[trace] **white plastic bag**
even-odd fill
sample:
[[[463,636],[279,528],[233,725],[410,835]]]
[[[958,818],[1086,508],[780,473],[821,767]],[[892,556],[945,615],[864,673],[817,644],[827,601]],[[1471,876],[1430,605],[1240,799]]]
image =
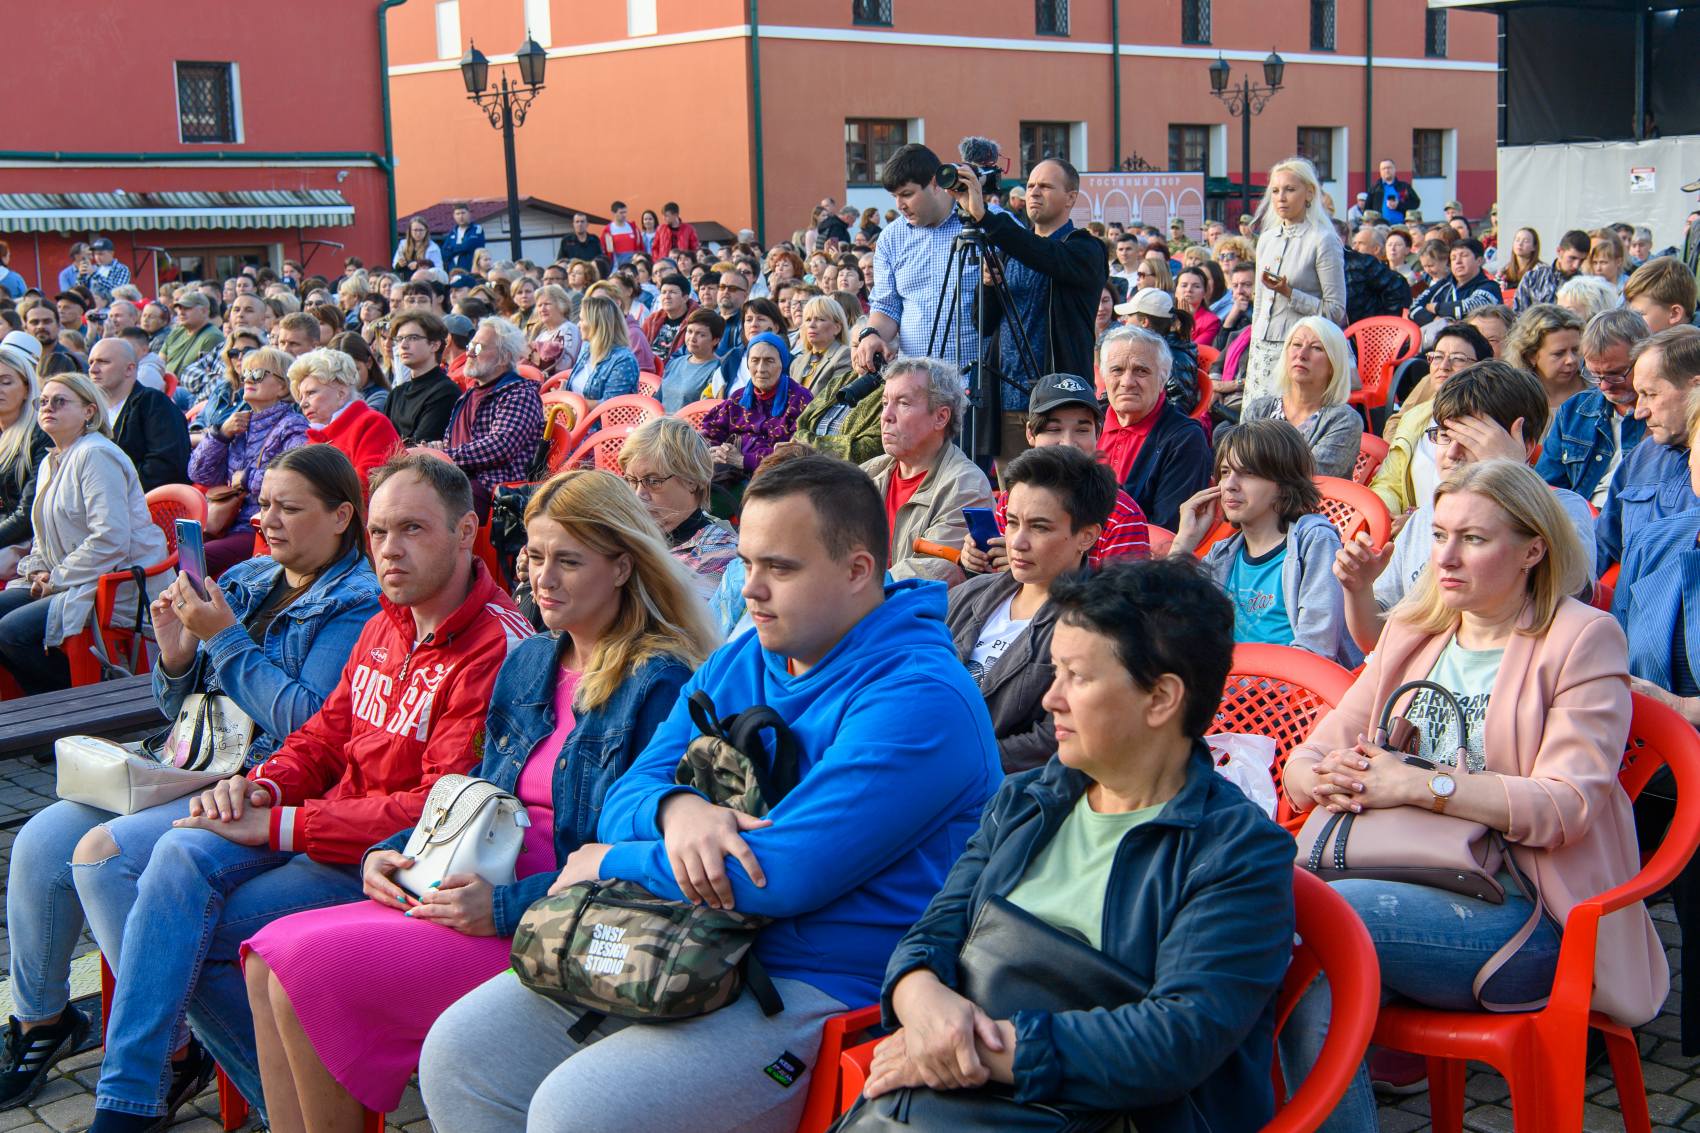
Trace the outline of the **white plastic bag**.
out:
[[[1272,772],[1276,753],[1276,742],[1269,737],[1255,734],[1224,733],[1207,736],[1206,741],[1214,756],[1217,771],[1236,786],[1252,801],[1258,805],[1273,819],[1276,813],[1277,801]]]

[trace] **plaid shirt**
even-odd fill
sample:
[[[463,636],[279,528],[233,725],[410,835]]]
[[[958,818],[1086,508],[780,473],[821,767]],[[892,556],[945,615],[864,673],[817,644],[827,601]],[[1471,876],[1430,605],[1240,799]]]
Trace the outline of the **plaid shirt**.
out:
[[[1146,559],[1150,557],[1148,523],[1137,503],[1123,490],[1118,489],[1116,502],[1099,538],[1088,554],[1088,561],[1093,568],[1101,567],[1108,560],[1124,557]],[[999,531],[1005,530],[1008,492],[997,494],[994,514]]]
[[[217,384],[226,382],[226,372],[223,346],[208,352],[184,368],[183,372],[176,375],[179,384],[188,389],[195,401],[205,401],[210,399]]]
[[[500,379],[478,407],[471,426],[472,439],[463,445],[447,444],[446,453],[467,475],[492,492],[503,483],[525,481],[543,432],[544,420],[538,384],[511,372]],[[457,399],[443,440],[451,439],[459,415],[474,393],[469,388]]]
[[[79,281],[86,283],[97,296],[109,299],[113,290],[132,281],[132,275],[127,266],[115,260],[110,264],[97,267],[85,277],[79,277]]]
[[[899,325],[898,350],[902,356],[928,356],[929,336],[949,274],[953,241],[962,229],[961,219],[953,212],[939,225],[921,228],[901,219],[886,228],[875,246],[875,285],[870,301],[870,312],[886,315]],[[960,349],[969,343],[963,332],[974,325],[973,302],[975,280],[964,272],[960,296],[960,308],[942,347],[932,355],[954,362],[960,358]],[[942,330],[948,312],[939,318]]]

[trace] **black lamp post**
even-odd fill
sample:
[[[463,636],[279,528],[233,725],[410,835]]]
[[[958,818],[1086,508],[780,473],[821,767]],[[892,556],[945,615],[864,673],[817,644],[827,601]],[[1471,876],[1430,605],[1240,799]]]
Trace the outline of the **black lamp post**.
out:
[[[1249,75],[1243,77],[1238,88],[1231,87],[1231,68],[1221,56],[1208,69],[1211,93],[1226,105],[1231,116],[1240,118],[1242,122],[1242,212],[1249,213],[1251,209],[1251,118],[1262,111],[1271,96],[1280,89],[1284,75],[1284,60],[1273,50],[1263,62],[1265,86],[1253,85]]]
[[[500,129],[503,135],[506,175],[507,205],[511,258],[516,261],[522,258],[514,132],[524,121],[532,101],[543,88],[547,52],[528,35],[516,54],[520,82],[511,82],[505,70],[500,74],[498,87],[489,87],[490,66],[486,57],[471,42],[460,67],[469,98],[484,111],[492,127]]]

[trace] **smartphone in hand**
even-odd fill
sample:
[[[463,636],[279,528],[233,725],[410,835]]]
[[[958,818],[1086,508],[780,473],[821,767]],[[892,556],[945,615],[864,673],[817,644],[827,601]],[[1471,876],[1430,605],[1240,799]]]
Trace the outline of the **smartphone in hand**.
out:
[[[206,581],[207,573],[204,546],[204,535],[202,525],[199,521],[190,519],[179,519],[175,521],[178,550],[178,570],[188,578],[196,591],[203,599],[207,597]]]
[[[970,533],[977,547],[983,552],[988,551],[993,538],[1001,537],[1002,533],[997,526],[993,509],[982,507],[963,507],[962,512]]]

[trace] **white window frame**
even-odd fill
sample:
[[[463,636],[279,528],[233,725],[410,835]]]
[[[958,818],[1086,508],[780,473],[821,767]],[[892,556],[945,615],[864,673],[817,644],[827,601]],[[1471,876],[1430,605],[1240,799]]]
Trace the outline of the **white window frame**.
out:
[[[523,0],[523,14],[527,32],[540,46],[551,47],[552,31],[551,0]]]
[[[463,54],[459,0],[437,0],[434,10],[434,23],[437,59],[461,59]]]
[[[657,0],[627,0],[627,37],[632,38],[656,35],[658,30],[657,15]]]

